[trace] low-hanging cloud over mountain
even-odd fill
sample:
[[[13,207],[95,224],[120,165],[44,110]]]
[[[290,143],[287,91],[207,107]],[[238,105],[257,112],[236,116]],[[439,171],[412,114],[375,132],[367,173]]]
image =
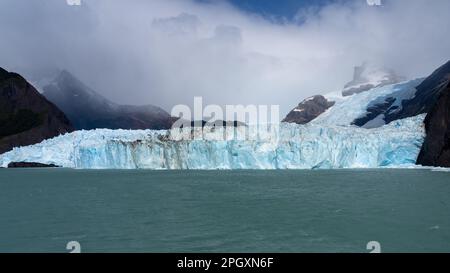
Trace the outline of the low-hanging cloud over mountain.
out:
[[[83,0],[81,6],[68,6],[65,0],[30,1],[26,0],[1,0],[0,5],[0,66],[20,72],[35,80],[47,77],[59,69],[68,69],[93,88],[116,102],[131,104],[158,104],[169,110],[175,104],[192,104],[194,96],[203,96],[205,103],[224,104],[279,104],[285,113],[302,99],[310,95],[338,90],[352,78],[353,66],[368,60],[385,65],[410,78],[424,76],[449,59],[450,37],[448,27],[450,23],[450,0],[385,0],[383,6],[368,6],[365,0],[340,1],[324,6],[299,10],[295,19],[280,23],[255,14],[246,13],[223,1],[207,1]]]

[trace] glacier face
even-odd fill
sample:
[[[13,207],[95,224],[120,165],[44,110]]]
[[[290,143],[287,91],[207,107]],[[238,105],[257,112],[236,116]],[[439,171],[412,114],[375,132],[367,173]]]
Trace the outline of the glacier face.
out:
[[[423,124],[424,115],[414,117],[396,121],[384,126],[370,130],[353,126],[344,126],[312,123],[307,125],[287,124],[282,123],[279,127],[273,127],[271,132],[262,137],[257,135],[259,131],[255,126],[220,129],[205,128],[204,132],[196,132],[199,139],[183,140],[177,130],[168,131],[138,130],[114,130],[100,129],[88,131],[78,131],[47,140],[35,145],[17,148],[0,156],[0,166],[6,167],[10,162],[35,162],[72,168],[101,169],[109,168],[130,169],[140,168],[145,169],[269,169],[368,168],[414,165],[425,135]],[[241,137],[245,134],[250,137]],[[226,138],[221,138],[225,134]]]

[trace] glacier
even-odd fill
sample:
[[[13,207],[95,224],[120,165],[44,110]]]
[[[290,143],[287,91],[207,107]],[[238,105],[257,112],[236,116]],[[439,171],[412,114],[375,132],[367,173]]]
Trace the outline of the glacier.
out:
[[[415,96],[416,88],[424,79],[422,78],[407,81],[396,84],[388,85],[374,88],[368,91],[350,96],[342,96],[341,92],[335,92],[324,95],[329,101],[335,101],[335,104],[315,119],[311,121],[311,123],[324,126],[333,125],[350,125],[354,120],[363,116],[367,113],[367,109],[371,106],[378,103],[383,102],[386,98],[391,97],[395,99],[395,101],[392,106],[396,106],[398,107],[396,111],[400,111],[402,106],[402,101],[413,98]],[[378,119],[372,122],[375,126],[370,127],[378,127],[384,125],[384,115],[377,117]]]
[[[425,114],[414,117],[395,121],[381,127],[370,130],[353,126],[317,122],[304,125],[288,124],[271,125],[267,133],[262,135],[259,126],[246,126],[219,128],[206,127],[190,133],[197,136],[193,139],[185,139],[180,131],[176,129],[159,131],[151,130],[115,130],[101,129],[86,131],[77,131],[46,140],[38,144],[24,147],[18,147],[0,156],[0,166],[5,167],[12,162],[32,162],[57,165],[62,167],[84,169],[315,169],[397,167],[414,165],[425,136],[423,122]]]

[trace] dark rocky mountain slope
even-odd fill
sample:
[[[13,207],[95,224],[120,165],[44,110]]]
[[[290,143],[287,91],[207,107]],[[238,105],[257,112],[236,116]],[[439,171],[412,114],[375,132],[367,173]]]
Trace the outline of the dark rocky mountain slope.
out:
[[[141,106],[121,105],[112,102],[103,97],[84,84],[67,71],[62,71],[51,84],[43,87],[43,95],[52,102],[56,104],[68,117],[77,130],[84,129],[88,130],[97,128],[120,129],[169,129],[176,119],[172,118],[167,112],[160,108],[152,105]]]
[[[63,112],[50,102],[43,96],[19,74],[8,72],[0,67],[0,154],[8,151],[15,147],[29,145],[38,143],[45,139],[54,137],[74,130],[70,122]]]
[[[295,108],[290,112],[288,114],[282,122],[294,123],[301,124],[306,124],[317,117],[335,104],[335,102],[327,100],[323,95],[317,95],[312,97],[308,98],[303,101]]]
[[[448,85],[450,73],[450,61],[449,61],[435,71],[420,84],[416,87],[416,91],[413,98],[402,102],[402,110],[398,112],[394,113],[390,115],[386,115],[385,119],[387,123],[399,119],[401,119],[425,113],[429,113],[435,105],[441,93],[446,87]]]
[[[428,78],[424,82],[421,86],[416,98],[422,98],[422,105],[418,99],[410,101],[408,105],[410,111],[419,112],[428,112],[425,122],[426,132],[426,137],[417,161],[417,164],[428,166],[450,167],[450,61],[436,71]]]

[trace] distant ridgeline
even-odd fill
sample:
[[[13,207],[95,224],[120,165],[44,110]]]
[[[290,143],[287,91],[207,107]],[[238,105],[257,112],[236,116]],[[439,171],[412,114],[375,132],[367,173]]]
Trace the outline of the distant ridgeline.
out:
[[[51,83],[43,87],[43,95],[49,100],[59,107],[67,116],[77,130],[83,129],[87,130],[99,128],[116,129],[169,129],[176,119],[172,117],[165,111],[157,106],[149,105],[140,106],[124,105],[117,104],[106,99],[84,84],[67,71],[62,71]]]
[[[391,70],[381,68],[377,69],[367,64],[355,68],[354,79],[346,85],[341,94],[331,93],[323,96],[319,95],[304,100],[288,114],[283,121],[300,124],[314,124],[348,126],[356,126],[369,129],[380,127],[393,121],[415,116],[426,113],[428,114],[425,120],[426,136],[420,153],[417,160],[417,165],[450,167],[450,67],[450,62],[448,62],[438,69],[427,78],[401,82],[404,78],[397,75]]]

